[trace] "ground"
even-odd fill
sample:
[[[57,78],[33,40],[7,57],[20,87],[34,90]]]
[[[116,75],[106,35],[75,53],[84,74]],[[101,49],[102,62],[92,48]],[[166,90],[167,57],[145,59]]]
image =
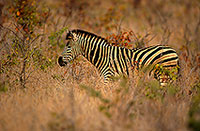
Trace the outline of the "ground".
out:
[[[42,0],[34,2],[36,0],[27,0],[27,2],[32,4],[33,9],[29,8],[25,10],[26,4],[22,3],[23,7],[16,7],[11,0],[2,0],[0,3],[0,14],[2,19],[0,21],[0,54],[1,58],[0,87],[0,130],[4,131],[43,130],[92,131],[96,130],[100,131],[149,130],[198,130],[200,121],[199,117],[200,105],[200,83],[199,79],[200,53],[200,4],[199,0],[188,1],[171,0],[163,2],[162,0],[104,0],[100,1],[96,0],[59,0],[55,1],[51,0]],[[126,79],[122,78],[118,78],[113,82],[105,86],[102,79],[95,67],[84,58],[80,56],[66,67],[60,67],[57,63],[58,56],[62,53],[65,41],[66,30],[76,28],[83,29],[111,40],[109,41],[117,40],[116,46],[126,46],[127,48],[140,47],[144,47],[161,44],[172,46],[177,52],[180,59],[180,76],[173,84],[166,87],[160,87],[158,82],[144,73],[135,74]],[[20,39],[24,39],[25,43],[21,52],[19,47],[14,45],[21,45]],[[126,40],[127,34],[131,41]],[[119,41],[122,36],[124,41]],[[19,18],[23,18],[22,22]],[[40,38],[38,34],[42,34]]]

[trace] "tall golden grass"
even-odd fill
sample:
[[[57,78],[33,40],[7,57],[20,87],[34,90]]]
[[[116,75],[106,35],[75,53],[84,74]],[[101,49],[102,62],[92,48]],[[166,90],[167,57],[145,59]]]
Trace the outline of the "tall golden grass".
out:
[[[26,88],[22,88],[18,82],[11,83],[16,79],[16,76],[11,76],[7,79],[8,74],[0,73],[0,130],[5,131],[25,131],[29,130],[72,131],[78,130],[83,131],[110,131],[155,130],[161,131],[170,130],[198,130],[200,121],[199,119],[200,87],[199,74],[200,58],[200,2],[197,0],[190,1],[184,0],[171,0],[164,2],[161,0],[115,0],[107,1],[89,0],[78,1],[66,0],[64,1],[42,0],[38,3],[45,4],[50,10],[50,15],[44,25],[42,32],[46,34],[36,45],[40,45],[44,55],[52,61],[52,65],[44,70],[37,69],[31,75],[26,84]],[[138,42],[136,38],[143,41],[145,46],[161,44],[169,45],[176,49],[180,57],[181,76],[175,83],[164,88],[160,88],[158,82],[146,74],[131,75],[129,79],[118,79],[107,86],[104,86],[103,81],[95,67],[84,58],[80,57],[66,67],[59,67],[56,60],[63,50],[63,43],[58,43],[64,40],[66,34],[62,34],[57,40],[55,45],[51,45],[48,36],[66,26],[70,29],[78,28],[90,31],[105,37],[109,37],[112,33],[117,34],[121,31],[133,31],[137,37],[132,38],[132,44]],[[2,0],[2,15],[3,26],[7,28],[11,21],[7,15],[7,6],[13,2]],[[3,60],[2,54],[5,49],[3,42],[3,36],[0,34],[1,60]],[[0,32],[6,32],[2,28]],[[147,33],[149,33],[149,37],[145,37]],[[3,66],[0,62],[2,71]],[[9,38],[6,38],[10,43]]]

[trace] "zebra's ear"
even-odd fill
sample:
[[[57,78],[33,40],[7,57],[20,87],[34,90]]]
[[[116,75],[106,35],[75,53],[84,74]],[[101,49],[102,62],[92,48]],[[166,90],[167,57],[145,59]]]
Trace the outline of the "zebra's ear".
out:
[[[70,31],[69,31],[66,36],[66,40],[69,40],[73,38],[72,32]]]
[[[67,47],[70,43],[70,41],[67,41],[66,45]]]

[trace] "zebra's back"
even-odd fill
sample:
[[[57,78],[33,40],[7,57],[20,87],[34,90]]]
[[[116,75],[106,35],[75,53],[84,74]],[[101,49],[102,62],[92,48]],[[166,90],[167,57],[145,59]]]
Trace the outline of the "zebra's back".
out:
[[[173,80],[172,75],[178,76],[179,64],[179,59],[177,54],[175,50],[168,46],[158,45],[156,46],[152,46],[140,49],[134,50],[133,51],[132,63],[137,70],[140,70],[145,68],[149,68],[150,75],[153,72],[155,78],[159,81],[161,85],[165,85],[171,81]]]

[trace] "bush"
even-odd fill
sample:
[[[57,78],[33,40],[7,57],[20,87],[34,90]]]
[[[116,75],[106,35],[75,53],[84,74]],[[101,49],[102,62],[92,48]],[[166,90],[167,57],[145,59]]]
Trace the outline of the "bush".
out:
[[[9,22],[11,26],[6,26],[0,25],[0,28],[3,30],[1,42],[1,47],[4,48],[2,55],[2,59],[0,72],[3,77],[2,81],[11,83],[16,82],[20,82],[21,86],[25,88],[27,81],[33,72],[39,68],[43,70],[51,64],[51,60],[45,57],[42,50],[40,45],[37,43],[41,37],[45,37],[45,35],[42,31],[42,26],[48,18],[49,12],[46,8],[39,9],[38,4],[36,0],[16,0],[8,6],[7,10],[9,10],[8,17],[10,17],[12,21]],[[11,77],[16,76],[14,81],[11,81]]]

